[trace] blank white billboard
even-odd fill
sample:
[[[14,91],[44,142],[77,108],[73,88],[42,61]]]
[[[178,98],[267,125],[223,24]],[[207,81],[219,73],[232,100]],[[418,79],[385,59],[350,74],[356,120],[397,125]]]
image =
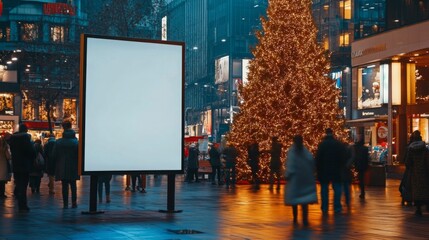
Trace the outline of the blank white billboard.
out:
[[[183,120],[184,64],[184,44],[175,42],[137,40],[139,39],[116,38],[88,35],[82,35],[81,85],[80,130],[80,161],[83,174],[90,174],[96,172],[129,172],[133,171],[144,172],[183,172],[183,134],[184,124]]]

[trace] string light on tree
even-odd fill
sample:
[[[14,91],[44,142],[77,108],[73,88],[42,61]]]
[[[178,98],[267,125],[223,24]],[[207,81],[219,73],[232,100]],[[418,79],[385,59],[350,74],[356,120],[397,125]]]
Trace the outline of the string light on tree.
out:
[[[254,57],[249,66],[248,84],[239,88],[242,105],[239,113],[234,120],[231,131],[228,135],[228,141],[235,145],[240,154],[237,165],[237,176],[239,180],[251,179],[250,169],[246,162],[247,158],[247,145],[253,137],[259,142],[261,151],[268,151],[271,144],[270,140],[272,136],[277,136],[283,147],[282,159],[284,159],[286,149],[290,146],[294,135],[301,134],[304,138],[305,144],[313,153],[324,136],[324,130],[330,126],[340,138],[345,139],[343,128],[344,121],[341,110],[338,106],[339,90],[335,88],[334,82],[328,77],[329,65],[329,55],[316,41],[316,30],[311,13],[311,0],[270,0],[267,12],[267,18],[262,18],[262,30],[256,34],[259,43],[252,51]],[[259,173],[261,180],[267,181],[269,174],[269,154],[262,153],[260,161],[261,169]]]

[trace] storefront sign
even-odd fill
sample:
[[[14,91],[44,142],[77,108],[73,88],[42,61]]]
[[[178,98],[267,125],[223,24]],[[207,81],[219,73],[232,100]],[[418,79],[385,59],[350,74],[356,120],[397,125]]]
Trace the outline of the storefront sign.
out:
[[[375,53],[384,51],[388,48],[386,48],[386,44],[382,44],[378,45],[364,49],[357,50],[352,52],[351,55],[352,58],[360,57],[366,55]]]
[[[75,15],[75,11],[74,7],[69,4],[63,3],[45,3],[43,7],[43,13],[46,15],[52,15],[56,14],[63,15],[68,15],[73,16]]]
[[[374,116],[375,114],[375,112],[367,112],[363,111],[362,114],[362,116]]]

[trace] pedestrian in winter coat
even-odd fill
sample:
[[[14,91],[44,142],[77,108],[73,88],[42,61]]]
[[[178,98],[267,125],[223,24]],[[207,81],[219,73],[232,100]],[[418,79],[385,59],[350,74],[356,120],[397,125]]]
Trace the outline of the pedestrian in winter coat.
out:
[[[296,225],[297,222],[297,215],[298,210],[296,206],[301,205],[302,210],[303,222],[304,225],[308,225],[308,204],[317,203],[316,183],[314,174],[315,172],[315,162],[313,156],[304,146],[302,136],[298,135],[293,138],[293,145],[287,150],[287,158],[285,164],[285,170],[286,168],[285,176],[287,183],[285,186],[285,196],[284,200],[286,205],[292,206],[293,212],[293,220]]]
[[[410,144],[408,148],[407,158],[405,163],[407,168],[410,169],[411,177],[411,185],[412,199],[416,207],[415,215],[421,216],[422,214],[421,206],[425,204],[428,208],[429,200],[429,151],[426,147],[425,143],[422,139],[419,131],[413,132],[415,141]]]
[[[281,167],[281,162],[280,157],[281,159],[282,144],[279,142],[277,137],[272,137],[272,144],[270,154],[271,154],[270,169],[270,189],[273,189],[274,181],[274,176],[277,180],[277,190],[281,189],[280,188]]]
[[[361,137],[355,144],[352,149],[354,158],[354,165],[356,170],[358,174],[358,179],[359,183],[360,193],[359,197],[361,198],[365,198],[365,184],[364,180],[365,174],[369,166],[369,149],[364,144],[364,139]]]
[[[78,172],[78,141],[75,135],[75,131],[71,129],[71,122],[65,121],[61,124],[64,130],[61,138],[56,141],[53,151],[53,157],[55,160],[56,167],[55,176],[55,181],[62,181],[62,189],[63,205],[64,209],[68,208],[68,200],[69,186],[71,190],[72,206],[74,208],[78,207],[77,206],[77,192],[76,181],[80,179]]]
[[[35,140],[34,145],[36,152],[37,152],[36,157],[33,163],[32,169],[30,172],[29,185],[33,194],[36,193],[40,193],[40,189],[41,179],[43,176],[45,165],[43,152],[43,148],[41,144],[41,141],[42,140],[39,139]]]
[[[7,197],[5,193],[5,186],[7,182],[11,180],[11,173],[9,172],[11,156],[10,150],[9,146],[4,138],[5,137],[0,137],[0,200],[1,198],[5,198]]]
[[[248,147],[248,165],[250,166],[252,175],[252,180],[254,189],[259,189],[259,180],[258,176],[259,168],[259,155],[260,157],[259,145],[258,143],[254,138],[252,142]]]
[[[15,133],[10,137],[9,142],[12,158],[13,173],[14,177],[15,185],[15,193],[18,200],[18,207],[20,212],[27,212],[30,210],[27,204],[27,198],[26,194],[29,181],[29,174],[33,166],[34,160],[36,157],[36,152],[33,144],[31,140],[31,135],[27,134],[28,129],[25,124],[20,124],[18,132]]]
[[[346,149],[344,144],[338,140],[334,138],[332,129],[328,128],[326,131],[326,136],[319,145],[317,150],[316,157],[316,162],[317,176],[319,181],[321,185],[321,208],[323,213],[325,214],[328,212],[329,200],[329,183],[331,183],[334,190],[334,210],[337,214],[342,211],[341,201],[342,189],[342,171],[345,166],[346,162]]]
[[[226,175],[225,178],[226,184],[226,188],[233,187],[235,187],[236,179],[236,159],[238,156],[238,152],[236,148],[231,144],[227,144],[229,145],[223,149],[222,155],[224,156],[225,160]]]
[[[195,176],[195,182],[199,182],[198,178],[199,158],[199,151],[196,145],[194,143],[190,145],[189,152],[188,161],[187,180],[188,182],[192,182],[194,179]]]
[[[211,179],[212,185],[216,184],[215,179],[216,175],[218,180],[218,185],[220,185],[222,184],[221,179],[221,171],[220,173],[221,167],[220,152],[219,152],[217,147],[214,145],[212,145],[209,151],[210,163],[212,168]]]
[[[49,190],[49,194],[54,194],[55,192],[54,190],[55,162],[52,155],[53,153],[53,149],[56,141],[54,136],[52,133],[49,137],[47,142],[44,146],[45,166],[45,170],[47,174],[49,179],[48,186]]]

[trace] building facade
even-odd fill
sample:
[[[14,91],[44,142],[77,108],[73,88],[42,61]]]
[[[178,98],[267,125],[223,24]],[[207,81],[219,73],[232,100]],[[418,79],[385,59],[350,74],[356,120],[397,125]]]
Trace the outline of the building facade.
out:
[[[0,68],[2,77],[0,81],[0,133],[13,132],[16,126],[20,121],[26,123],[31,133],[39,137],[50,128],[48,122],[50,121],[54,130],[59,128],[59,123],[64,119],[72,120],[75,128],[77,128],[78,111],[79,75],[79,48],[80,34],[87,25],[86,0],[56,0],[22,1],[15,0],[11,1],[0,1],[0,45],[1,57]]]
[[[186,126],[185,133],[191,136],[197,136],[206,135],[214,141],[220,141],[221,135],[228,131],[235,114],[239,111],[239,105],[237,93],[238,86],[247,80],[247,66],[252,57],[251,48],[256,45],[255,31],[260,29],[260,17],[265,15],[268,0],[193,0],[189,1],[175,0],[170,3],[165,14],[166,30],[164,31],[167,40],[184,41],[186,45],[186,63],[185,110]]]
[[[390,164],[402,162],[410,134],[415,130],[420,130],[424,141],[429,142],[429,44],[428,40],[429,20],[429,1],[358,1],[360,5],[356,4],[355,12],[363,12],[362,8],[367,7],[368,11],[377,9],[378,17],[370,24],[365,25],[363,21],[356,19],[355,40],[352,44],[351,56],[352,60],[352,118],[348,123],[355,135],[364,135],[366,142],[373,147],[374,159],[378,158],[383,151],[388,151],[389,155],[388,160]]]

